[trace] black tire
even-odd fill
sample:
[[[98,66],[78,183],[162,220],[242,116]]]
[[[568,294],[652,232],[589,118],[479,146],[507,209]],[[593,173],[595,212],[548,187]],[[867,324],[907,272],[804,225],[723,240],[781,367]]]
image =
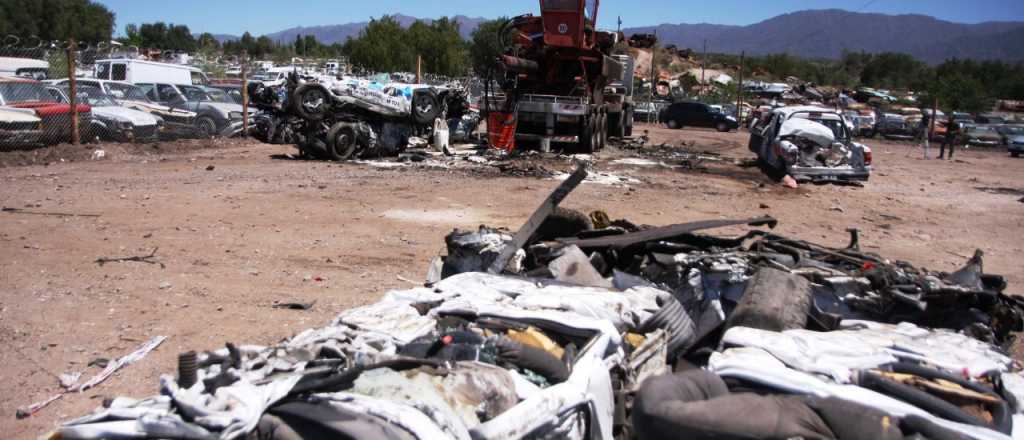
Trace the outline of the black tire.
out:
[[[716,126],[717,131],[722,132],[729,132],[730,128],[727,123],[723,122],[719,122]]]
[[[622,113],[609,113],[607,117],[608,117],[608,128],[609,126],[608,135],[611,137],[622,137],[624,132],[623,115]]]
[[[576,152],[588,154],[593,153],[595,131],[594,133],[594,118],[590,117],[587,117],[582,126],[577,145]]]
[[[606,147],[607,143],[608,135],[608,117],[607,113],[602,113],[598,119],[600,136],[599,139],[599,145],[597,146],[597,150],[602,150]]]
[[[411,107],[411,111],[414,122],[421,125],[428,125],[433,124],[434,120],[440,115],[440,107],[437,94],[432,89],[422,89],[414,92]]]
[[[200,136],[208,138],[216,136],[218,134],[217,125],[213,118],[209,116],[200,116],[196,119],[195,126],[200,135]]]
[[[1020,152],[1011,152],[1011,157],[1012,157],[1016,158],[1020,156]]]
[[[328,132],[326,153],[329,158],[336,161],[344,161],[351,158],[357,147],[357,133],[354,125],[350,123],[340,122],[333,125]]]
[[[625,121],[624,130],[624,137],[631,137],[633,133],[634,113],[633,109],[631,107],[626,111],[624,121]]]
[[[297,87],[293,93],[291,101],[291,106],[293,111],[296,115],[308,120],[317,121],[322,120],[327,115],[331,101],[331,94],[326,88],[319,84],[307,83]]]

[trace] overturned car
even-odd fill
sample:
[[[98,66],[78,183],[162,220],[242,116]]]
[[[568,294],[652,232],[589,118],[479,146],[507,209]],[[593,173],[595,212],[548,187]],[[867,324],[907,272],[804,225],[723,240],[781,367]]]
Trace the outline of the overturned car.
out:
[[[261,83],[250,83],[248,91],[255,107],[265,111],[256,121],[256,134],[263,142],[278,144],[295,144],[302,153],[315,157],[342,161],[355,157],[393,155],[405,149],[412,137],[431,138],[437,131],[467,133],[475,131],[480,117],[470,109],[469,102],[464,90],[397,83],[384,83],[363,79],[348,78],[321,82],[304,81],[294,74],[280,87],[269,87]]]
[[[830,181],[868,181],[871,172],[872,154],[870,147],[853,141],[848,127],[842,114],[834,110],[809,106],[775,108],[765,121],[752,130],[749,145],[750,151],[757,154],[759,163],[770,177],[780,179],[787,175],[799,181],[825,182]]]

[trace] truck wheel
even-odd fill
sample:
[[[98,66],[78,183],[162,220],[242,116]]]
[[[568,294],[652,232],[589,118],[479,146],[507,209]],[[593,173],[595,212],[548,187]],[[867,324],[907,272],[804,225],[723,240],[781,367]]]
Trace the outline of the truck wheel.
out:
[[[608,116],[609,137],[623,137],[623,124],[622,113],[609,113]]]
[[[599,143],[596,150],[603,150],[607,144],[608,134],[608,116],[606,113],[602,113],[598,119],[600,136],[598,139]]]
[[[196,120],[195,124],[196,128],[201,136],[207,138],[214,137],[217,133],[217,126],[215,121],[211,117],[207,116],[199,116]]]
[[[326,151],[330,159],[337,161],[344,161],[350,158],[354,152],[357,146],[357,135],[354,125],[349,123],[340,122],[332,126],[327,135],[327,146]]]
[[[722,132],[729,132],[730,130],[729,126],[724,122],[719,122],[716,127],[717,131]]]
[[[588,154],[593,152],[594,146],[594,139],[595,135],[594,128],[594,118],[590,117],[587,117],[582,127],[576,149],[578,153],[584,153]]]
[[[624,137],[632,137],[634,118],[634,112],[632,108],[629,108],[625,114]]]
[[[296,88],[293,93],[292,102],[292,106],[294,113],[298,116],[308,120],[317,121],[321,120],[326,116],[331,100],[330,93],[321,84],[305,83]]]
[[[438,117],[440,113],[439,101],[437,95],[432,89],[416,90],[412,99],[411,112],[414,120],[417,124],[426,125],[432,124]]]

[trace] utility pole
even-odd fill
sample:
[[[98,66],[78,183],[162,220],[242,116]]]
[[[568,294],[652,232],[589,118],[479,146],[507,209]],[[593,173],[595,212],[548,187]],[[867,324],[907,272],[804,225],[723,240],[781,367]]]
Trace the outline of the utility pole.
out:
[[[742,109],[743,81],[743,70],[745,54],[745,50],[741,52],[738,76],[739,78],[737,86],[737,102],[736,109],[737,113],[736,117],[738,122],[742,124]]]
[[[247,52],[243,50],[242,56],[241,71],[242,90],[241,91],[242,96],[243,118],[243,125],[242,136],[247,137],[249,130],[249,113],[248,109],[249,105],[248,86],[247,74],[248,66],[248,59]]]
[[[68,40],[67,56],[69,87],[69,93],[71,124],[71,141],[72,145],[77,145],[80,143],[79,122],[79,118],[77,100],[76,62],[76,55],[75,51],[76,47],[76,43],[73,38]]]
[[[701,65],[701,78],[700,91],[700,95],[703,96],[705,85],[705,68],[707,56],[707,41],[705,38],[703,41],[703,53]]]
[[[657,30],[655,29],[654,33],[655,39],[655,43],[652,47],[651,56],[651,68],[650,81],[649,102],[650,108],[648,113],[647,122],[650,124],[654,108],[653,102],[654,92],[656,85],[655,71],[656,67],[657,35]]]

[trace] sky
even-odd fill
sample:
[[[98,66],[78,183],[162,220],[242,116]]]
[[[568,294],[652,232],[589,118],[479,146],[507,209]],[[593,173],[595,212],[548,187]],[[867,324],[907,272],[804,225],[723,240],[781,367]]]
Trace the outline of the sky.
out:
[[[311,0],[93,0],[108,6],[117,16],[116,34],[121,35],[126,24],[161,21],[187,25],[195,33],[205,32],[239,35],[247,30],[258,36],[298,26],[314,26],[366,21],[372,17],[398,13],[423,18],[458,15],[489,18],[539,12],[539,1],[533,0]],[[599,27],[610,29],[616,28],[616,17],[622,16],[623,27],[645,26],[666,23],[704,23],[738,25],[748,25],[785,13],[808,9],[842,9],[851,11],[893,14],[923,14],[954,22],[971,23],[990,21],[1024,21],[1024,0],[715,0],[604,0],[599,11]]]

